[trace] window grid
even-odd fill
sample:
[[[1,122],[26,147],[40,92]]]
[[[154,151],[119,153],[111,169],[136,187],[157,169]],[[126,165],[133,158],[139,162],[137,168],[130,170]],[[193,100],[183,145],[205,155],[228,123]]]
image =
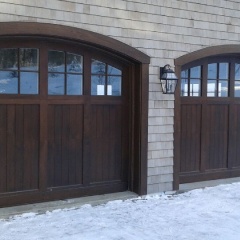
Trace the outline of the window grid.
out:
[[[210,97],[228,97],[229,95],[229,63],[223,62],[219,62],[221,63],[212,63],[208,64],[208,78],[207,83],[208,81],[207,88],[207,96]]]
[[[202,67],[200,66],[195,66],[197,67],[190,68],[181,72],[181,96],[186,96],[197,97],[201,96],[201,91],[202,73]]]
[[[83,89],[82,91],[83,85],[83,56],[72,53],[61,51],[50,50],[48,53],[48,95],[83,95]]]
[[[4,48],[0,50],[0,94],[31,95],[39,95],[39,50],[35,48]]]
[[[106,63],[93,59],[92,58],[91,71],[91,95],[120,96],[121,96],[122,82],[122,71]]]
[[[181,72],[181,84],[180,95],[183,97],[197,97],[201,96],[214,97],[220,97],[222,98],[230,96],[230,90],[231,88],[231,96],[240,97],[240,63],[237,64],[238,60],[234,60],[228,61],[227,59],[219,60],[215,61],[209,60],[211,61],[202,60],[203,63],[183,70]],[[196,71],[195,67],[201,70],[200,71]],[[195,75],[196,72],[200,73],[200,75]],[[234,70],[236,72],[230,72]]]

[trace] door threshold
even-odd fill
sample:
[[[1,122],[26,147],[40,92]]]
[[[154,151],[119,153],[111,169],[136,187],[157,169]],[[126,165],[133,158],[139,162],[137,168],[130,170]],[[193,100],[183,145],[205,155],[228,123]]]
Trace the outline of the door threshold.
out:
[[[234,178],[220,179],[215,180],[211,180],[198,182],[188,183],[180,184],[179,187],[179,191],[187,191],[196,189],[200,188],[211,187],[223,184],[230,184],[236,182],[240,182],[240,177],[238,177]]]
[[[91,204],[89,205],[94,206],[104,204],[110,201],[119,200],[125,200],[138,197],[139,196],[135,193],[128,191],[124,191],[126,192],[122,192],[106,194],[101,195],[89,196],[77,198],[61,200],[46,202],[30,204],[23,205],[11,207],[0,208],[0,219],[6,219],[10,217],[12,217],[16,215],[20,215],[26,213],[32,213],[43,214],[47,212],[48,211],[52,211],[57,209],[78,208],[86,204]]]

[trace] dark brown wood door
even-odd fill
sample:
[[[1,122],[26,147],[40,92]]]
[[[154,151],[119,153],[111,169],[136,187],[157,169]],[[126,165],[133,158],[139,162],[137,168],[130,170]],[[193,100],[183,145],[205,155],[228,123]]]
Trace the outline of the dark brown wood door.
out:
[[[210,180],[215,179],[240,176],[240,160],[238,157],[239,147],[238,143],[240,136],[238,122],[240,115],[239,109],[240,105],[239,82],[239,59],[235,57],[226,57],[210,58],[186,65],[182,68],[181,81],[180,114],[180,183]]]
[[[64,42],[45,40],[18,40],[12,41],[1,41],[0,46],[0,182],[0,206],[4,206],[41,201],[58,199],[123,191],[129,188],[130,145],[129,140],[131,136],[129,98],[130,90],[128,64],[118,57],[113,57],[99,51],[92,52],[88,47]]]

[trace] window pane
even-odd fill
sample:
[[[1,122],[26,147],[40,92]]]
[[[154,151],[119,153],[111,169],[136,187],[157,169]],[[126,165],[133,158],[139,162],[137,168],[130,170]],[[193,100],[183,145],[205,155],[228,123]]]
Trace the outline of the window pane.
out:
[[[20,74],[20,94],[38,94],[38,73],[22,72]]]
[[[201,94],[201,87],[200,82],[201,84],[200,80],[195,79],[191,79],[190,82],[190,92],[189,96],[200,96]]]
[[[16,49],[0,49],[0,69],[4,70],[5,69],[18,69],[18,50]]]
[[[235,80],[240,80],[240,64],[235,64]]]
[[[193,78],[201,78],[201,67],[199,66],[195,67],[194,67],[190,69],[190,77]]]
[[[229,72],[228,74],[229,69],[228,65],[230,64],[227,63],[220,63],[219,66],[219,79],[228,79],[229,77]]]
[[[105,74],[106,72],[106,64],[102,62],[96,60],[92,60],[91,69],[91,73],[96,74]]]
[[[236,97],[240,97],[240,81],[235,81],[234,91],[235,89],[234,96]]]
[[[69,72],[73,72],[82,73],[82,69],[83,57],[79,55],[68,53],[67,54],[67,71]]]
[[[122,71],[109,65],[108,68],[108,74],[115,75],[121,75],[122,73]]]
[[[210,97],[215,97],[216,95],[217,88],[216,85],[216,80],[208,80],[207,89],[207,96]]]
[[[187,70],[181,71],[181,78],[188,78],[188,68]]]
[[[221,97],[228,97],[228,81],[219,81],[218,86],[218,96]]]
[[[26,48],[24,49],[20,49],[20,70],[37,71],[38,71],[38,49],[34,49]]]
[[[48,54],[48,71],[51,72],[65,72],[65,56],[64,52],[56,51],[49,51]]]
[[[181,96],[188,96],[188,79],[182,79],[181,82]]]
[[[208,64],[208,79],[217,79],[217,63],[211,63],[213,64]]]
[[[54,74],[50,73],[49,75],[48,73],[48,94],[51,95],[64,95],[64,74]]]
[[[101,76],[101,78],[98,77],[100,76],[95,76],[94,74],[91,78],[91,95],[105,95],[105,76]]]
[[[0,71],[0,94],[18,94],[18,75],[16,71]]]
[[[119,76],[120,77],[112,76],[108,76],[107,94],[107,95],[120,96],[121,94],[121,77]]]
[[[67,95],[82,95],[82,75],[70,74],[68,74],[67,77]]]

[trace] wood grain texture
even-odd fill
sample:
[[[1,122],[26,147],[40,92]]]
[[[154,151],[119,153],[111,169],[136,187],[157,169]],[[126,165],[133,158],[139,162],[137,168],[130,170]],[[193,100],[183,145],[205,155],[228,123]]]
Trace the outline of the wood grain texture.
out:
[[[0,29],[10,26],[8,30],[0,33],[0,48],[22,48],[31,47],[39,49],[40,56],[39,63],[39,95],[12,95],[0,94],[0,207],[18,204],[35,202],[130,190],[142,194],[147,192],[147,135],[148,65],[140,62],[148,62],[149,58],[137,51],[131,51],[124,45],[116,46],[117,42],[110,39],[105,43],[111,48],[104,46],[105,36],[98,41],[95,34],[71,28],[41,24],[13,24],[0,24]],[[48,51],[53,49],[82,55],[84,60],[83,82],[83,95],[75,96],[64,95],[60,96],[48,95],[48,66],[47,61]],[[91,96],[91,59],[98,59],[122,70],[122,96]],[[67,28],[70,34],[71,39],[65,37]],[[97,44],[103,44],[103,48],[97,49]],[[121,54],[115,53],[122,50]],[[26,26],[25,31],[22,26]],[[81,37],[81,33],[86,35]],[[83,41],[88,41],[88,45]]]

